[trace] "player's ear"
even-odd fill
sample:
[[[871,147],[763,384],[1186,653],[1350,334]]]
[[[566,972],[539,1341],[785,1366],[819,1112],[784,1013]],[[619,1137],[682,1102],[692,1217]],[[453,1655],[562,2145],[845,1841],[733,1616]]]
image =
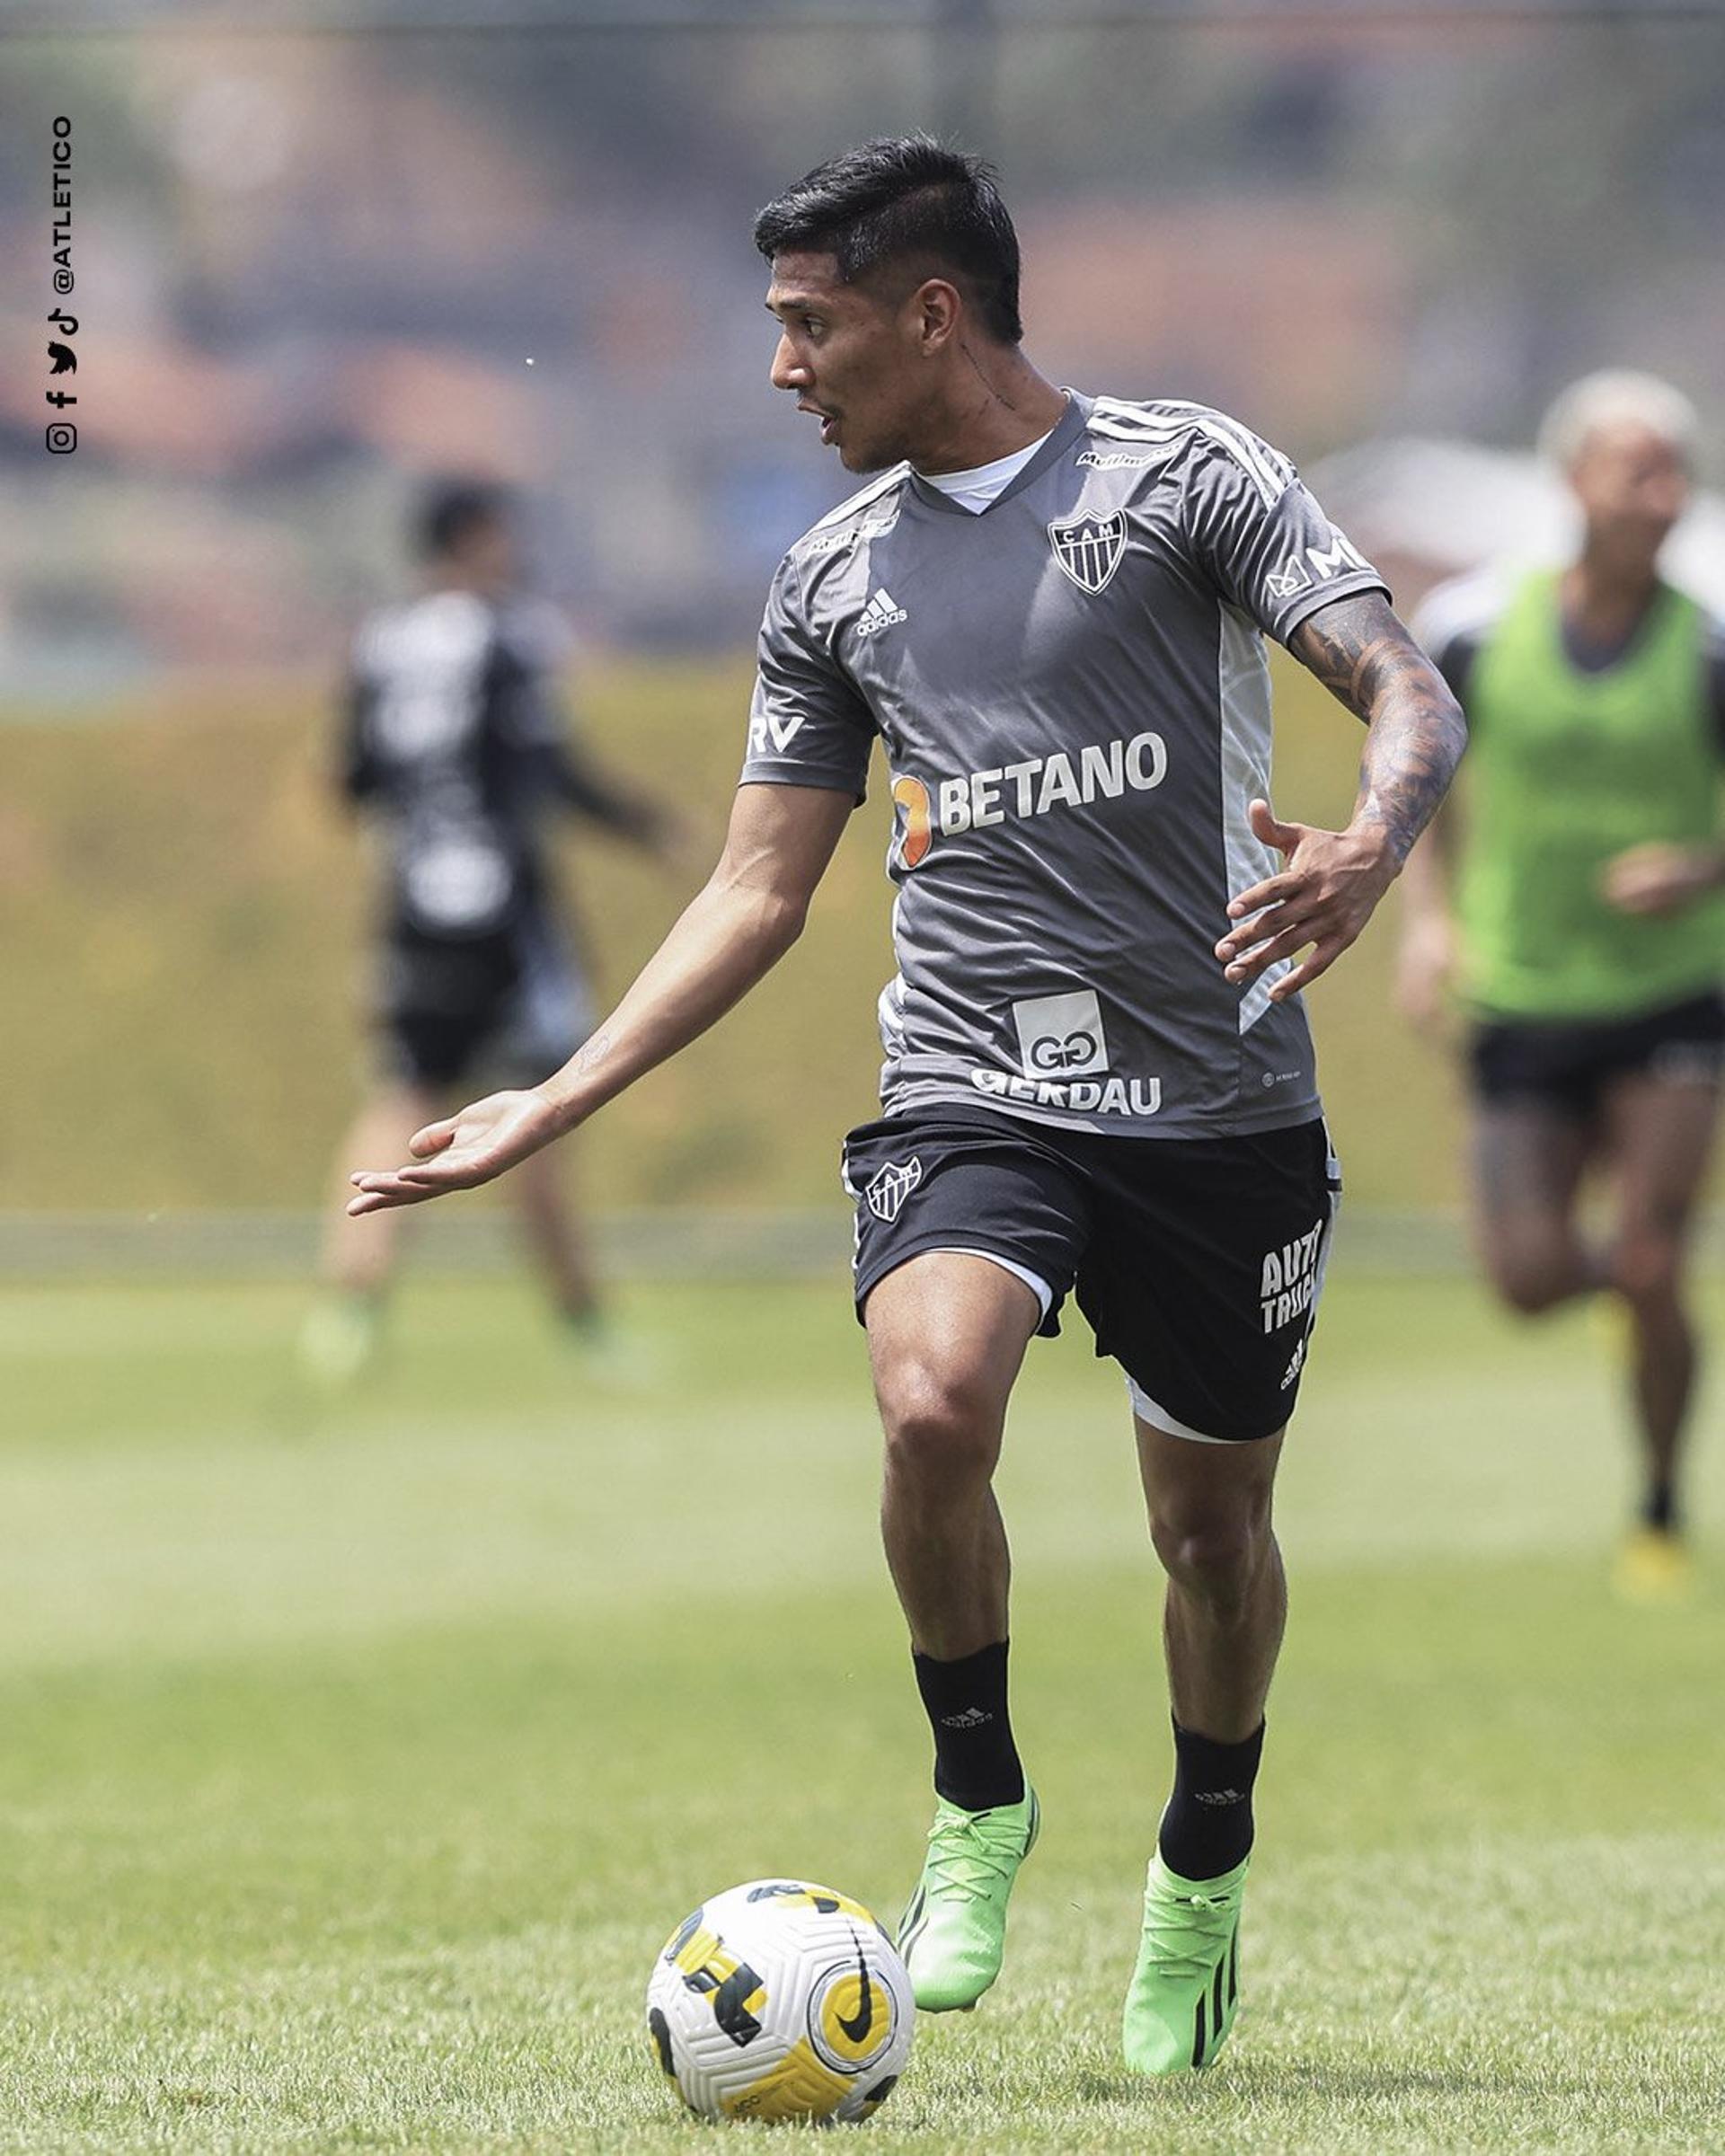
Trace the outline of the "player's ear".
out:
[[[920,346],[926,355],[932,356],[943,349],[956,333],[962,308],[961,298],[956,287],[947,280],[936,278],[924,280],[913,294],[911,303]]]

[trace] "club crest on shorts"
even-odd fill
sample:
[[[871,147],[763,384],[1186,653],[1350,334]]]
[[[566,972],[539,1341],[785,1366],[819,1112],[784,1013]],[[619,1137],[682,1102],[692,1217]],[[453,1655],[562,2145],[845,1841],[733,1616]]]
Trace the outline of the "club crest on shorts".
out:
[[[1101,594],[1118,567],[1126,549],[1127,527],[1124,511],[1117,510],[1103,516],[1091,511],[1072,518],[1050,523],[1048,529],[1054,558],[1069,579],[1087,593]]]
[[[897,1218],[904,1204],[921,1182],[923,1172],[920,1158],[913,1156],[901,1163],[891,1163],[881,1169],[865,1188],[865,1197],[871,1211],[882,1222],[889,1224]]]

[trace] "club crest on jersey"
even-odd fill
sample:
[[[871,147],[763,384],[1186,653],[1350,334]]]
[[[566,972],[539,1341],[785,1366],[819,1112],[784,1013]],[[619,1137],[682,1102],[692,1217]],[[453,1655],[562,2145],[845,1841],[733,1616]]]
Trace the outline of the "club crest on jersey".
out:
[[[882,1222],[890,1224],[898,1216],[907,1200],[921,1182],[923,1172],[920,1158],[912,1155],[907,1161],[885,1166],[866,1187],[865,1197],[871,1211]]]
[[[1116,570],[1126,549],[1127,527],[1124,511],[1117,510],[1104,516],[1092,512],[1049,524],[1048,527],[1053,556],[1065,574],[1080,588],[1092,595],[1101,594]]]

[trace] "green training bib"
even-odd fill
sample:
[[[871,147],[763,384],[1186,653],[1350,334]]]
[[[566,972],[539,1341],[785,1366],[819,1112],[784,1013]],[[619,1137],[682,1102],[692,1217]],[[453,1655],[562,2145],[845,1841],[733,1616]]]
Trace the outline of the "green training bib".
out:
[[[1563,647],[1557,574],[1540,571],[1523,581],[1473,662],[1467,701],[1472,742],[1466,762],[1465,823],[1457,896],[1464,952],[1464,990],[1469,1003],[1491,1015],[1546,1021],[1632,1014],[1706,992],[1725,974],[1725,894],[1712,894],[1681,913],[1659,918],[1625,915],[1607,904],[1600,885],[1606,864],[1625,849],[1653,840],[1706,845],[1716,839],[1720,755],[1707,700],[1702,609],[1664,585],[1621,660],[1596,674],[1576,667]]]

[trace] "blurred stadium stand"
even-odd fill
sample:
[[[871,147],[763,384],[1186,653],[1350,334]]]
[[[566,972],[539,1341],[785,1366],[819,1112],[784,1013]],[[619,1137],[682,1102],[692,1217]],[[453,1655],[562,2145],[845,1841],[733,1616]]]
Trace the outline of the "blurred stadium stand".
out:
[[[75,474],[41,455],[41,384],[21,365],[0,385],[0,457],[23,508],[0,548],[0,649],[13,694],[67,694],[159,667],[315,667],[393,570],[394,514],[405,475],[457,461],[532,482],[544,492],[544,576],[593,635],[631,646],[733,649],[748,639],[772,562],[843,484],[774,402],[748,215],[785,177],[857,133],[949,119],[956,107],[1002,165],[1027,242],[1027,312],[1040,359],[1064,380],[1194,394],[1238,411],[1305,459],[1387,434],[1521,445],[1552,390],[1588,364],[1628,357],[1674,376],[1721,419],[1725,36],[1694,8],[966,5],[616,7],[400,0],[240,7],[69,0],[0,8],[0,240],[9,349],[27,354],[47,301],[43,202],[49,93],[75,114],[85,401]]]
[[[323,813],[314,778],[330,692],[353,623],[401,579],[400,517],[420,478],[456,465],[530,486],[540,586],[569,611],[606,681],[596,729],[620,756],[671,756],[721,814],[764,583],[783,546],[849,486],[765,381],[772,340],[748,229],[756,205],[843,141],[923,124],[954,132],[995,157],[1024,234],[1031,349],[1055,377],[1119,393],[1183,393],[1230,408],[1295,453],[1361,542],[1388,558],[1402,599],[1505,539],[1546,550],[1555,499],[1524,452],[1551,393],[1588,367],[1633,363],[1678,381],[1721,439],[1725,326],[1725,16],[1697,5],[1085,4],[1085,0],[674,5],[465,0],[0,0],[0,458],[13,512],[0,529],[0,732],[19,777],[0,798],[0,888],[18,957],[5,1056],[0,1204],[40,1221],[43,1256],[78,1239],[32,1209],[190,1208],[310,1206],[351,1084],[357,855]],[[886,910],[874,859],[844,879],[831,908],[879,913],[724,1043],[615,1110],[592,1169],[601,1207],[835,1206],[833,1133],[867,1106]],[[1382,960],[1364,952],[1317,1014],[1358,1196],[1394,1211],[1454,1197],[1445,1079],[1384,1019]],[[80,448],[43,454],[50,115],[73,118]],[[608,868],[582,883],[609,987],[663,923],[643,888]],[[794,1026],[854,1078],[791,1122],[772,1088],[775,1040]],[[1307,755],[1296,705],[1292,770],[1305,813],[1349,787],[1353,745],[1337,729]],[[1673,560],[1719,598],[1725,511],[1710,498]],[[1396,1141],[1384,1097],[1436,1134],[1414,1158]],[[117,1104],[110,1056],[137,1096]]]

